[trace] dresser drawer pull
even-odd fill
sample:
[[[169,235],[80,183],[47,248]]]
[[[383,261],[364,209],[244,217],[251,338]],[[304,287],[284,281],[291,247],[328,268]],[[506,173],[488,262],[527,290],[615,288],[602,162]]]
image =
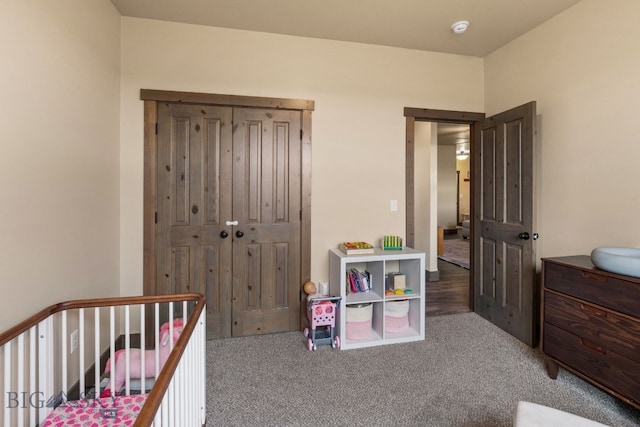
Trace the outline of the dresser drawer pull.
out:
[[[594,280],[600,282],[606,283],[609,279],[605,276],[600,275],[585,271],[582,271],[582,276],[587,279]]]
[[[601,317],[605,317],[607,316],[607,312],[603,311],[591,306],[583,304],[580,304],[580,306],[581,310],[595,315]]]
[[[603,347],[583,338],[581,338],[581,344],[586,347],[602,354],[606,354],[607,352],[606,348]]]

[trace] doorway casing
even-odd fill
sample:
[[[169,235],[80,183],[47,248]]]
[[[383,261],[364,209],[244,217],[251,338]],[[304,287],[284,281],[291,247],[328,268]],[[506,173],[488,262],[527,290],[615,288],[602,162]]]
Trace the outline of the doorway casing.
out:
[[[419,121],[464,124],[470,125],[470,148],[473,153],[474,140],[477,138],[478,125],[485,117],[485,113],[440,110],[405,107],[404,114],[406,118],[406,161],[405,186],[406,192],[405,196],[406,204],[406,242],[407,246],[413,247],[415,243],[415,162],[415,122]],[[473,310],[474,304],[474,293],[473,286],[469,286],[469,301],[471,310]],[[474,181],[472,178],[471,182],[470,193],[473,194],[474,188]],[[473,262],[470,262],[470,277],[473,277]],[[471,245],[470,261],[473,261],[473,245]],[[474,234],[472,226],[470,238],[473,242]],[[471,214],[473,211],[473,198],[471,198]],[[435,229],[433,232],[435,237]],[[473,176],[473,169],[471,173]]]

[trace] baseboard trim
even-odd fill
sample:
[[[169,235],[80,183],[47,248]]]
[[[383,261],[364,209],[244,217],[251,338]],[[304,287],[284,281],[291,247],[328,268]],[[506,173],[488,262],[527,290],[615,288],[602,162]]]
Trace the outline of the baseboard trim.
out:
[[[430,271],[426,270],[426,281],[429,282],[435,282],[439,281],[439,272],[438,270],[434,271]]]

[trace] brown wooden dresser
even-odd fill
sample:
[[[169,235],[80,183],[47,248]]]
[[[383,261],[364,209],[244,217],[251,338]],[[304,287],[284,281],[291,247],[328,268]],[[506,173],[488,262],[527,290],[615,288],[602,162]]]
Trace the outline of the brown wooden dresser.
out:
[[[635,407],[640,408],[640,279],[607,272],[594,267],[588,255],[542,259],[542,322],[541,343],[549,376],[555,380],[559,366],[564,368],[623,400]]]

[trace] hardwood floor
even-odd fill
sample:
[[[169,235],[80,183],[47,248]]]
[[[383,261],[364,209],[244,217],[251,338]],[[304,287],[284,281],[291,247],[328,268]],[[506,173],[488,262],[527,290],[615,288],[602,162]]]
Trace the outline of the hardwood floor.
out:
[[[463,313],[471,311],[469,308],[469,271],[456,265],[440,260],[438,260],[438,267],[440,275],[440,280],[436,282],[427,282],[425,296],[426,316],[437,316],[441,315]]]

